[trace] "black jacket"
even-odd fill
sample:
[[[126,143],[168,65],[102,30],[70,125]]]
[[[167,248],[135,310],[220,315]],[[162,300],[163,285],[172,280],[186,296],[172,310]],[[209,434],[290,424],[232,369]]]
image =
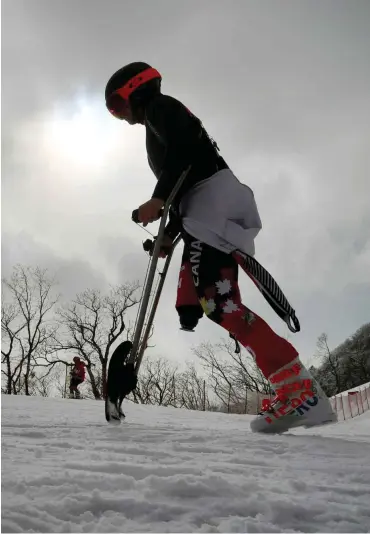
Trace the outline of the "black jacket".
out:
[[[210,177],[218,171],[229,167],[219,154],[217,145],[209,136],[198,118],[191,113],[181,102],[169,96],[157,94],[146,107],[145,119],[144,123],[146,128],[146,146],[149,164],[158,181],[151,198],[158,198],[166,201],[180,176],[182,172],[191,164],[191,168],[172,205],[172,216],[165,232],[172,237],[178,234],[178,225],[174,224],[179,203],[184,194],[196,184]]]

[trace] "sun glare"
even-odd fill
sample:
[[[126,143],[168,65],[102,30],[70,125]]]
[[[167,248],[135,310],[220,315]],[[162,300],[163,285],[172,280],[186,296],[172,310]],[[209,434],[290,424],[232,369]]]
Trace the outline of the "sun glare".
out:
[[[89,171],[98,169],[105,165],[110,154],[114,153],[118,143],[122,143],[122,124],[116,124],[107,117],[103,117],[104,110],[96,104],[79,101],[71,107],[56,111],[51,121],[46,124],[46,133],[48,145],[52,152],[54,158],[62,160],[64,165]]]

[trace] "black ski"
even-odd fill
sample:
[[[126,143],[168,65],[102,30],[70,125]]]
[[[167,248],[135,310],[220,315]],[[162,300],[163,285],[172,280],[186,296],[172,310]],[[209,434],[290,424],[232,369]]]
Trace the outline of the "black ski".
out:
[[[107,392],[105,400],[105,415],[107,422],[111,423],[120,424],[121,420],[125,418],[125,414],[121,410],[122,403],[125,397],[136,388],[137,382],[137,378],[133,363],[125,363],[132,347],[131,341],[125,341],[118,346],[113,353],[108,366],[107,387]]]

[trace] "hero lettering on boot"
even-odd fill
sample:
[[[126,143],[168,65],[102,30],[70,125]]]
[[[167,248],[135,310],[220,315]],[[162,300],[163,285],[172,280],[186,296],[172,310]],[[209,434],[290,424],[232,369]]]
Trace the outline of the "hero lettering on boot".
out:
[[[300,363],[296,363],[291,367],[283,370],[275,374],[274,376],[270,377],[270,382],[273,383],[278,383],[283,381],[293,376],[298,376],[301,370],[302,369]]]
[[[309,411],[311,407],[315,406],[318,402],[318,398],[314,390],[312,380],[307,379],[302,381],[289,384],[283,386],[276,391],[277,395],[273,402],[266,399],[263,401],[262,410],[269,413],[276,419],[278,419],[282,416],[292,415],[299,416],[304,415],[305,412]],[[298,396],[289,399],[287,395],[297,391]],[[264,418],[267,423],[271,424],[274,420],[268,416]],[[302,393],[298,393],[300,389]],[[302,387],[305,388],[302,392]]]
[[[319,400],[317,396],[312,394],[312,392],[303,392],[299,398],[294,398],[290,400],[289,405],[285,404],[279,407],[279,409],[270,411],[271,410],[264,410],[270,412],[272,416],[276,419],[278,419],[282,416],[291,415],[300,417],[310,410],[310,408],[316,406]],[[263,419],[269,424],[273,423],[273,417],[267,416]]]
[[[277,396],[281,398],[289,395],[295,392],[304,390],[305,391],[312,391],[312,387],[313,385],[312,380],[308,379],[303,379],[305,380],[302,380],[286,384],[275,390]]]

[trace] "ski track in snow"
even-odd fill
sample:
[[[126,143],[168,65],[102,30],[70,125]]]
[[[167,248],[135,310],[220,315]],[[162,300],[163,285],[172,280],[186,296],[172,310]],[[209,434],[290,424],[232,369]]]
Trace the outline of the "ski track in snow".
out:
[[[127,419],[120,427],[109,426],[104,419],[103,402],[2,396],[2,532],[370,532],[370,411],[352,420],[317,429],[299,430],[280,436],[264,436],[249,432],[250,417],[125,404]]]

